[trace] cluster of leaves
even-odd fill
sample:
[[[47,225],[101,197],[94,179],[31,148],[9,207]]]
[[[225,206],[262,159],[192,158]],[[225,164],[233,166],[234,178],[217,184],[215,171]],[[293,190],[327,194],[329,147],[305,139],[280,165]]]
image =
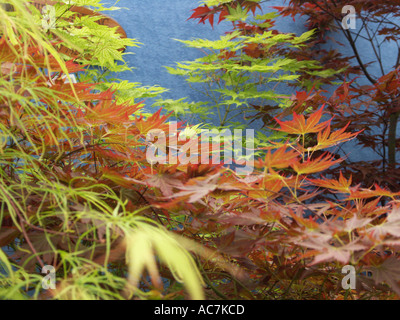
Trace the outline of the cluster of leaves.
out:
[[[370,186],[376,183],[389,188],[394,191],[400,191],[399,181],[397,125],[399,117],[399,88],[398,75],[400,64],[399,33],[400,1],[324,1],[294,1],[289,2],[287,7],[277,7],[282,16],[290,16],[294,19],[299,16],[307,16],[307,27],[316,30],[317,38],[309,44],[306,54],[312,58],[319,56],[326,56],[331,61],[323,61],[324,65],[339,64],[344,64],[349,66],[346,73],[339,75],[338,79],[343,83],[330,98],[324,97],[324,92],[316,91],[308,94],[308,104],[318,105],[323,98],[329,105],[329,110],[336,115],[335,126],[341,128],[345,122],[352,121],[351,130],[364,129],[363,133],[358,136],[357,143],[365,151],[375,155],[371,161],[352,161],[348,160],[342,164],[342,168],[345,172],[353,174],[356,183],[361,183],[365,186]],[[330,34],[341,34],[352,55],[343,55],[337,50],[316,50],[317,46],[325,48],[332,42]],[[357,19],[356,30],[344,29],[342,23],[343,18],[342,9],[346,4],[355,7]],[[370,53],[369,57],[362,53],[367,49]]]
[[[294,113],[292,120],[285,121],[277,120],[278,130],[297,137],[296,143],[282,142],[266,150],[265,157],[256,159],[254,172],[246,176],[239,176],[229,169],[203,166],[185,173],[173,166],[168,169],[156,167],[152,185],[161,187],[162,194],[149,200],[169,218],[181,217],[181,226],[177,232],[195,240],[203,245],[229,257],[246,274],[229,274],[224,270],[199,259],[200,268],[208,286],[206,293],[212,298],[237,299],[344,299],[397,298],[400,293],[399,280],[400,261],[398,256],[400,211],[399,194],[377,187],[368,189],[352,185],[352,179],[341,175],[337,180],[320,175],[325,171],[343,161],[325,150],[356,137],[358,133],[347,133],[344,128],[333,132],[331,127],[332,119],[321,122],[325,110],[321,109],[307,117]],[[347,265],[355,266],[357,274],[357,290],[344,290],[342,286],[342,268]],[[379,205],[382,199],[387,201],[387,205]]]
[[[290,1],[288,7],[276,7],[281,16],[308,16],[307,27],[314,32],[305,34],[303,41],[293,44],[298,38],[272,30],[274,14],[255,16],[256,10],[261,9],[261,1],[244,1],[240,0],[216,1],[211,0],[196,8],[190,18],[214,26],[215,16],[219,16],[218,23],[224,20],[232,21],[234,30],[217,41],[198,40],[182,42],[191,47],[209,50],[206,57],[192,62],[179,63],[175,69],[169,68],[169,72],[187,77],[190,83],[205,83],[205,92],[217,109],[226,105],[219,117],[221,126],[236,125],[227,114],[237,108],[242,112],[250,105],[256,109],[265,126],[274,127],[275,120],[282,127],[277,130],[294,139],[291,143],[280,144],[275,152],[268,151],[264,161],[258,161],[259,174],[242,179],[235,177],[236,181],[232,186],[232,174],[229,170],[220,181],[206,179],[181,187],[181,200],[174,199],[172,208],[189,216],[182,232],[188,236],[196,234],[199,241],[228,255],[251,274],[252,281],[246,283],[219,270],[202,268],[207,275],[207,283],[217,297],[231,298],[239,296],[249,298],[340,298],[353,293],[340,294],[341,267],[348,263],[355,265],[359,276],[355,298],[387,297],[380,283],[385,280],[398,295],[398,263],[396,238],[399,230],[388,231],[398,212],[398,176],[396,166],[396,130],[398,115],[398,57],[391,72],[384,70],[384,44],[390,41],[398,42],[398,26],[393,18],[398,17],[398,4],[392,1],[365,2],[361,1]],[[380,161],[355,163],[340,157],[337,145],[354,137],[362,147],[370,148],[381,157]],[[276,85],[275,73],[283,77],[286,85],[292,85],[291,80],[297,80],[294,85],[303,88],[290,97],[276,94],[276,87],[266,91],[262,79],[271,79]],[[355,56],[344,56],[337,50],[324,48],[324,44],[330,42],[329,31],[342,31]],[[363,26],[356,31],[342,29],[343,5],[354,5]],[[319,108],[323,104],[334,119],[317,126],[321,111],[314,113],[306,123],[302,113]],[[190,192],[194,186],[213,191],[215,197],[208,197],[188,210],[187,203],[199,199]],[[373,63],[363,63],[359,50],[367,41],[377,58]],[[335,84],[334,79],[344,82],[329,98],[321,86]],[[173,107],[189,107],[191,112],[198,112],[198,105],[181,102],[181,104],[168,103]],[[272,93],[263,99],[275,101],[275,106],[262,100],[252,104],[249,99]],[[374,76],[369,66],[375,63],[379,66],[382,75]],[[282,61],[299,68],[287,69],[278,64]],[[360,75],[372,83],[368,86],[363,85],[362,78],[353,78]],[[294,114],[294,120],[283,123],[282,118]],[[314,177],[323,169],[329,178]],[[272,133],[268,137],[268,143],[280,136]],[[250,12],[256,17],[247,23]],[[269,69],[273,60],[278,69]],[[330,149],[331,154],[323,154],[322,149]],[[160,205],[171,209],[171,203]],[[392,190],[382,189],[376,182]],[[340,70],[335,75],[330,69]],[[344,133],[349,128],[353,133]]]
[[[399,37],[400,33],[399,14],[400,2],[383,0],[371,1],[316,1],[290,0],[283,6],[274,7],[278,12],[280,17],[291,17],[294,21],[301,17],[306,17],[305,27],[314,31],[313,37],[306,42],[301,51],[289,49],[286,53],[287,57],[302,61],[319,61],[324,70],[335,69],[341,71],[331,77],[318,80],[325,84],[336,87],[339,80],[339,87],[332,95],[320,88],[310,86],[313,80],[310,75],[299,70],[299,81],[305,89],[298,90],[291,98],[290,105],[281,115],[285,116],[295,112],[300,113],[311,107],[315,110],[323,103],[327,103],[327,108],[335,117],[333,126],[340,129],[351,120],[350,131],[365,129],[357,138],[356,142],[363,152],[373,155],[368,161],[348,158],[341,165],[340,169],[349,174],[353,174],[354,181],[370,188],[375,182],[387,187],[394,191],[399,191],[398,144],[397,125],[399,117],[398,103],[399,99],[398,72],[400,64]],[[209,21],[213,26],[214,14],[220,14],[220,21],[226,19],[226,14],[233,8],[246,12],[260,8],[261,1],[233,1],[203,1],[204,5],[195,9],[192,18],[197,19],[201,22]],[[357,19],[356,29],[345,29],[342,23],[345,17],[341,10],[346,6],[354,7]],[[258,105],[259,116],[267,126],[271,121],[270,114],[275,111],[275,107],[268,104]],[[246,26],[246,31],[254,34],[255,26]],[[348,47],[350,54],[344,54],[339,47]],[[338,176],[339,170],[333,170],[332,174]],[[340,35],[345,43],[336,40]],[[365,56],[366,50],[372,54]]]
[[[1,136],[0,159],[0,249],[0,297],[6,299],[49,296],[64,299],[121,299],[158,297],[149,289],[143,273],[151,275],[157,288],[161,286],[161,276],[166,272],[171,282],[175,279],[176,285],[170,288],[173,294],[183,294],[183,281],[191,298],[203,298],[201,278],[193,259],[184,247],[193,246],[190,242],[186,244],[155,221],[144,196],[147,190],[145,183],[151,171],[145,157],[145,137],[150,129],[162,126],[166,118],[158,113],[147,119],[134,114],[141,109],[141,104],[119,103],[114,90],[98,91],[93,83],[67,81],[72,73],[83,71],[83,66],[60,55],[57,51],[62,35],[56,41],[43,32],[22,0],[12,0],[13,12],[7,12],[0,8],[0,132]],[[57,288],[46,292],[42,288],[42,268],[48,264],[55,267],[57,274]],[[130,182],[117,178],[121,176],[129,176]],[[131,185],[138,185],[137,191],[132,191]]]
[[[252,119],[262,118],[273,123],[273,117],[291,105],[290,97],[287,93],[287,86],[298,86],[304,88],[318,87],[324,83],[321,79],[330,78],[337,72],[332,69],[324,68],[315,60],[295,58],[293,52],[301,52],[306,44],[312,38],[313,30],[298,36],[273,30],[277,13],[269,13],[261,15],[256,15],[259,3],[251,1],[240,1],[240,3],[225,1],[220,6],[210,7],[206,4],[195,9],[191,19],[197,19],[203,23],[208,20],[212,26],[215,14],[219,14],[219,21],[228,20],[232,22],[232,31],[214,41],[203,39],[197,39],[189,41],[180,41],[188,47],[199,49],[207,54],[203,57],[195,60],[178,63],[175,68],[167,67],[168,71],[172,74],[183,76],[191,86],[205,95],[206,101],[199,104],[188,105],[184,100],[180,100],[173,104],[161,101],[156,105],[170,106],[170,111],[175,111],[182,106],[188,108],[191,113],[198,114],[203,121],[212,119],[211,115],[216,114],[218,121],[214,125],[223,128],[243,126],[243,118],[247,124]],[[266,105],[270,106],[269,112],[264,112],[259,116],[260,112]],[[308,75],[307,81],[298,81],[304,73]],[[270,140],[274,138],[269,136]]]
[[[132,68],[127,65],[124,58],[130,52],[126,52],[126,47],[136,47],[141,44],[133,39],[127,37],[125,31],[112,19],[103,13],[120,9],[116,7],[106,7],[100,1],[86,0],[73,1],[67,0],[57,0],[53,1],[43,0],[34,0],[30,8],[36,24],[42,25],[44,6],[53,6],[55,13],[54,21],[47,30],[43,30],[46,34],[49,40],[54,41],[54,46],[65,60],[72,60],[83,65],[89,66],[76,75],[79,82],[90,81],[96,83],[96,88],[100,90],[106,90],[112,87],[117,93],[119,103],[140,101],[145,98],[154,97],[167,90],[158,86],[145,87],[140,84],[117,79],[114,75],[126,71],[132,71]],[[90,9],[82,6],[89,6]]]

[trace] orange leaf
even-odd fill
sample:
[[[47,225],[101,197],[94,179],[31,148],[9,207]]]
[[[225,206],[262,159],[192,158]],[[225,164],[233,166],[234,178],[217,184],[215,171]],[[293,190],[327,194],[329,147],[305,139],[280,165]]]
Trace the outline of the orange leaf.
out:
[[[359,199],[363,199],[375,197],[388,197],[393,198],[396,196],[400,196],[400,192],[394,193],[388,190],[382,188],[375,184],[375,190],[367,189],[363,189],[355,191],[352,191],[348,199],[347,200]]]
[[[313,151],[324,149],[331,147],[350,140],[352,139],[362,132],[363,130],[360,131],[355,133],[345,132],[350,123],[348,123],[345,127],[341,129],[331,133],[331,128],[329,123],[327,127],[324,131],[319,132],[317,137],[318,145],[312,148]]]
[[[255,164],[256,169],[257,168],[269,168],[282,169],[287,168],[292,164],[298,159],[298,153],[292,150],[287,151],[287,147],[282,147],[278,149],[273,153],[269,152],[268,152],[264,160],[259,159]]]
[[[329,179],[321,179],[309,180],[313,185],[338,191],[338,192],[345,193],[350,193],[350,188],[352,183],[352,179],[351,175],[348,181],[343,175],[341,171],[340,173],[339,180]]]
[[[304,174],[309,174],[314,173],[321,172],[342,161],[344,161],[342,159],[334,160],[333,161],[334,157],[333,155],[329,155],[325,157],[324,158],[325,154],[316,159],[317,160],[306,159],[308,160],[301,163],[299,162],[293,164],[292,167],[299,175]]]
[[[285,132],[291,134],[304,135],[308,133],[316,133],[322,130],[330,124],[331,120],[325,121],[327,122],[319,123],[319,122],[323,114],[323,106],[321,109],[310,115],[306,122],[304,115],[299,115],[294,112],[293,115],[293,120],[289,121],[281,121],[275,117],[275,119],[281,127],[280,129],[276,129],[274,130]]]

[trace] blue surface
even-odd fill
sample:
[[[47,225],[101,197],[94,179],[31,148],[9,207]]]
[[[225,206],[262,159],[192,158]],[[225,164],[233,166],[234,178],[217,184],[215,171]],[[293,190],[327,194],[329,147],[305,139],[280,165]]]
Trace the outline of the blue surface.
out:
[[[141,48],[129,48],[126,52],[134,52],[136,55],[127,55],[126,59],[131,67],[136,67],[133,73],[125,73],[117,76],[135,82],[140,82],[144,85],[158,85],[170,89],[169,93],[165,94],[165,98],[179,98],[187,96],[196,97],[185,82],[183,78],[169,74],[163,66],[172,66],[178,61],[195,59],[201,57],[202,53],[198,50],[185,48],[183,44],[172,39],[189,39],[199,37],[211,39],[216,39],[228,29],[227,24],[216,26],[214,31],[209,25],[198,25],[194,20],[186,21],[190,15],[190,10],[196,6],[196,1],[190,0],[175,0],[171,1],[155,0],[142,1],[136,0],[122,0],[118,3],[118,7],[126,7],[130,10],[122,10],[109,14],[120,23],[127,33],[128,37],[134,38],[142,43]]]

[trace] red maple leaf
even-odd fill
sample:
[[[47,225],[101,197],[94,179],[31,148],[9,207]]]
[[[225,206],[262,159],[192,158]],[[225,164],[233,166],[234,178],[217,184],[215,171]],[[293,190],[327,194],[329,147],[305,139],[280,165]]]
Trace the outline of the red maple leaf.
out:
[[[310,115],[306,121],[304,115],[299,115],[294,112],[293,115],[293,120],[289,121],[282,121],[276,118],[275,119],[281,127],[280,129],[276,129],[274,130],[285,132],[291,134],[304,135],[308,133],[315,133],[319,132],[325,128],[330,124],[331,120],[326,121],[322,123],[319,123],[323,114],[323,107],[317,111]]]
[[[199,23],[201,23],[205,24],[206,20],[209,20],[211,26],[213,27],[214,21],[214,14],[215,12],[206,5],[195,8],[195,9],[191,10],[194,11],[194,12],[191,17],[186,20],[195,19],[199,19]]]

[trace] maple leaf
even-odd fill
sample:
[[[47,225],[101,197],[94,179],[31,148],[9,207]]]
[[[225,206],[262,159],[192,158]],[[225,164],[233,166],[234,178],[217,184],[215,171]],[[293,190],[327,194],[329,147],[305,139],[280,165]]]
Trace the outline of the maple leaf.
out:
[[[283,169],[288,167],[292,164],[298,159],[299,155],[298,153],[293,150],[289,150],[287,153],[287,147],[283,147],[278,149],[273,153],[272,154],[270,150],[266,155],[264,161],[260,159],[258,159],[255,163],[255,167],[258,168],[268,168]]]
[[[313,151],[325,149],[345,142],[352,140],[364,130],[359,131],[355,133],[345,132],[348,127],[350,123],[349,123],[344,127],[341,129],[331,133],[331,127],[329,122],[327,128],[323,131],[318,132],[318,138],[317,136],[318,145],[315,146],[311,148]]]
[[[161,173],[163,174],[153,174],[148,176],[148,179],[145,180],[148,184],[150,187],[154,187],[159,188],[164,196],[169,197],[173,196],[174,192],[174,188],[181,188],[184,186],[181,179],[182,174],[179,173],[175,174]]]
[[[132,122],[129,117],[134,113],[141,109],[144,106],[141,106],[143,102],[138,103],[133,105],[125,104],[118,104],[110,100],[101,100],[94,105],[92,104],[93,107],[84,111],[82,110],[78,110],[77,115],[80,123],[91,124],[101,124],[105,123],[122,124]]]
[[[334,165],[339,163],[343,161],[343,159],[333,160],[335,156],[328,154],[329,155],[323,154],[318,158],[314,160],[308,159],[306,161],[293,163],[291,166],[299,175],[304,174],[309,174],[314,173],[321,172],[329,168]]]
[[[368,271],[372,272],[372,277],[376,284],[380,284],[384,282],[387,283],[400,297],[400,287],[398,282],[400,281],[400,260],[394,257],[389,257],[381,264],[374,266],[368,267]]]
[[[381,240],[383,240],[386,235],[391,235],[397,238],[400,236],[400,208],[398,207],[397,207],[387,214],[387,217],[385,221],[378,225],[376,225],[368,229],[369,232],[372,237]]]
[[[218,24],[222,21],[226,19],[224,18],[229,15],[229,12],[226,8],[222,10],[220,14]]]
[[[303,217],[301,213],[301,215],[294,213],[292,209],[289,210],[290,215],[298,225],[304,227],[308,229],[315,230],[319,230],[320,224],[315,221],[315,220],[316,219],[311,216],[307,218]],[[299,208],[303,209],[302,207]]]
[[[166,123],[166,121],[172,113],[165,115],[161,115],[162,109],[159,109],[158,111],[151,116],[147,118],[143,116],[137,117],[135,118],[134,123],[136,127],[142,135],[147,136],[147,135],[150,131],[155,129],[167,132],[169,131],[169,127]],[[179,128],[181,125],[181,123],[178,123],[177,127]]]
[[[254,199],[258,199],[258,200],[267,202],[274,198],[279,197],[282,189],[286,186],[283,179],[275,177],[277,176],[265,175],[260,175],[261,180],[257,181],[257,184],[253,184],[254,187],[248,192],[248,196]]]
[[[359,205],[354,209],[362,216],[369,216],[373,217],[380,216],[387,213],[389,208],[385,207],[379,206],[378,205],[381,200],[380,198],[375,198],[377,199],[370,200],[366,202],[358,202]]]
[[[352,182],[352,177],[351,177],[347,180],[343,175],[342,171],[340,171],[339,180],[329,179],[307,179],[314,185],[320,187],[327,188],[332,190],[336,190],[336,192],[345,193],[350,193],[350,189]]]
[[[313,262],[309,265],[314,265],[323,262],[336,261],[340,262],[344,264],[348,264],[350,260],[351,254],[357,251],[361,250],[366,249],[366,246],[355,242],[349,243],[345,245],[340,246],[336,246],[332,245],[327,241],[331,239],[331,235],[321,234],[317,237],[311,238],[302,241],[297,244],[304,247],[310,248],[316,250],[313,252],[314,258]]]
[[[220,173],[219,173],[206,177],[200,177],[192,179],[183,186],[179,188],[181,191],[177,193],[172,197],[179,198],[188,197],[188,203],[192,203],[196,202],[200,200],[205,196],[217,189],[217,181],[220,177]]]
[[[367,189],[355,190],[351,189],[350,192],[351,190],[350,196],[346,199],[348,200],[361,199],[365,199],[375,197],[389,197],[393,199],[397,196],[400,196],[400,192],[394,193],[386,189],[380,187],[379,185],[375,184],[375,190]]]
[[[199,23],[201,23],[205,24],[205,20],[209,20],[211,26],[213,27],[214,21],[214,13],[212,9],[211,9],[206,5],[195,8],[195,9],[191,10],[194,11],[194,12],[191,17],[186,20],[195,19],[199,19]]]
[[[260,245],[263,241],[263,239],[261,239],[255,234],[241,230],[236,230],[224,236],[217,240],[218,249],[225,253],[235,257],[242,257],[246,255],[250,251],[254,250],[256,245]]]
[[[273,129],[275,130],[285,132],[290,134],[303,135],[310,133],[315,133],[319,132],[330,124],[331,119],[322,123],[319,123],[323,114],[324,107],[321,107],[320,109],[309,116],[307,120],[305,119],[304,115],[299,115],[294,112],[293,115],[293,120],[289,121],[282,121],[276,118],[275,117],[276,122],[282,127],[279,129]]]
[[[291,108],[286,108],[276,117],[281,118],[291,115],[294,112],[298,113],[302,113],[303,112],[309,107],[305,102],[312,101],[316,95],[317,94],[312,94],[314,90],[314,86],[310,91],[308,94],[306,91],[296,91],[296,95],[292,94],[291,101],[293,101]]]
[[[367,218],[360,218],[356,215],[355,214],[352,218],[348,219],[345,221],[345,225],[342,231],[351,232],[356,229],[362,228],[368,225],[373,219]]]
[[[246,47],[243,48],[244,52],[249,56],[256,59],[261,57],[265,52],[258,47],[260,46],[256,43],[249,43],[251,44],[247,44]]]
[[[219,222],[224,224],[241,225],[262,225],[267,223],[265,220],[260,217],[261,213],[261,211],[254,208],[248,208],[251,210],[247,212],[233,213],[229,213],[225,214],[218,220]]]
[[[259,3],[249,0],[251,1],[245,1],[243,5],[255,15],[255,13],[257,9],[262,10],[261,5]]]

